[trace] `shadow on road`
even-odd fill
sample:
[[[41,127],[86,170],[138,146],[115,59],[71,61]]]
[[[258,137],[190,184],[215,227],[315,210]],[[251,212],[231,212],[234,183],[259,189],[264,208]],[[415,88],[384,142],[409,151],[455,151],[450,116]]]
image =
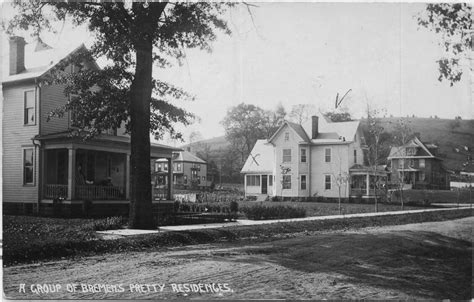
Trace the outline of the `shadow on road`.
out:
[[[430,298],[471,299],[472,263],[472,243],[431,232],[420,232],[404,231],[379,234],[347,233],[326,235],[310,236],[274,242],[273,247],[269,248],[248,250],[249,253],[260,253],[267,254],[271,260],[290,269],[294,269],[304,272],[317,272],[336,273],[346,276],[343,281],[355,284],[379,287],[391,290],[404,292],[409,295]]]

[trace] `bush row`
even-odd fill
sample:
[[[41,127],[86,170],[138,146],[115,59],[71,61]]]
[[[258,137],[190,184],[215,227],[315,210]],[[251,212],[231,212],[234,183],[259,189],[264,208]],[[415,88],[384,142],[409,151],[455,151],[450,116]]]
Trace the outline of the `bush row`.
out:
[[[248,219],[257,220],[274,219],[295,218],[306,217],[306,209],[298,207],[284,206],[271,206],[255,205],[251,206],[242,207],[241,210],[245,215]]]

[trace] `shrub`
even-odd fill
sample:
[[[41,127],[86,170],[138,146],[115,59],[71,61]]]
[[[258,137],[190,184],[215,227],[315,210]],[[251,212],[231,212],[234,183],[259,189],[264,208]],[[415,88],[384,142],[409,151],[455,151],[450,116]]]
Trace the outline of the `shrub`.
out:
[[[231,201],[230,206],[230,212],[233,213],[234,213],[238,212],[238,208],[239,206],[237,201]]]
[[[256,220],[277,219],[293,218],[306,217],[306,209],[298,207],[284,206],[272,206],[254,205],[256,206],[245,207],[241,208],[241,212],[245,214],[248,219]]]
[[[124,218],[119,216],[114,216],[116,217],[108,217],[104,219],[102,219],[94,220],[92,224],[93,224],[93,229],[97,231],[101,231],[114,229],[118,229],[122,228],[125,224],[125,222]]]
[[[276,202],[278,202],[279,201],[279,197],[277,196],[273,196],[271,199],[271,201]]]

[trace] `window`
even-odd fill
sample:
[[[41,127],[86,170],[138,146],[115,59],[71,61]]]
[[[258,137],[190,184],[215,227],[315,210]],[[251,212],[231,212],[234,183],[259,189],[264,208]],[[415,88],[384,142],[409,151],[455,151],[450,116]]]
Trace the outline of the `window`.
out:
[[[419,168],[425,168],[425,159],[420,159],[419,162]]]
[[[187,175],[184,175],[183,180],[184,180],[184,184],[187,184]]]
[[[325,190],[331,190],[331,175],[325,175]]]
[[[406,150],[406,154],[409,156],[414,156],[416,153],[416,148],[412,147],[407,147]]]
[[[306,149],[302,148],[304,149],[300,149],[301,162],[304,163],[306,162]]]
[[[268,175],[268,186],[273,186],[273,176],[272,175]]]
[[[291,149],[283,149],[283,162],[291,162]]]
[[[167,163],[163,163],[163,167],[164,171],[168,171],[168,164]]]
[[[306,190],[306,175],[301,175],[300,178],[300,184],[301,190]]]
[[[285,132],[285,139],[284,137],[285,141],[287,141],[289,140],[289,132]]]
[[[34,183],[34,151],[33,147],[28,149],[24,149],[23,152],[23,184],[26,185],[33,185]]]
[[[282,189],[291,189],[291,175],[283,175],[283,185]]]
[[[425,172],[421,171],[420,174],[419,179],[420,181],[424,181],[425,179]]]
[[[398,161],[398,165],[399,169],[403,169],[404,167],[404,160],[403,159],[399,159]]]
[[[162,164],[160,163],[158,163],[156,167],[156,171],[159,172],[161,172],[162,168]]]
[[[325,162],[331,162],[331,150],[330,148],[326,148],[325,151]]]
[[[34,90],[30,90],[32,91],[25,91],[24,96],[24,124],[27,125],[35,125],[35,94]]]
[[[260,186],[260,175],[247,175],[247,186]]]
[[[355,150],[353,151],[354,155],[353,153],[354,159],[354,163],[357,163],[357,150]]]
[[[181,171],[181,163],[177,163],[176,166],[176,171]]]
[[[203,182],[206,181],[206,176],[203,176],[201,177]]]

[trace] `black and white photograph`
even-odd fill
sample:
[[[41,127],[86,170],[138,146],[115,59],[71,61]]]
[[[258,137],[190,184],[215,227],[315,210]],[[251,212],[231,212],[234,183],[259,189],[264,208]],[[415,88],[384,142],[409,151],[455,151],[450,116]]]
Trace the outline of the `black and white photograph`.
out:
[[[473,5],[468,2],[272,2],[122,1],[10,1],[1,2],[1,176],[2,224],[1,251],[3,300],[468,300],[473,299],[473,254],[474,118]]]

